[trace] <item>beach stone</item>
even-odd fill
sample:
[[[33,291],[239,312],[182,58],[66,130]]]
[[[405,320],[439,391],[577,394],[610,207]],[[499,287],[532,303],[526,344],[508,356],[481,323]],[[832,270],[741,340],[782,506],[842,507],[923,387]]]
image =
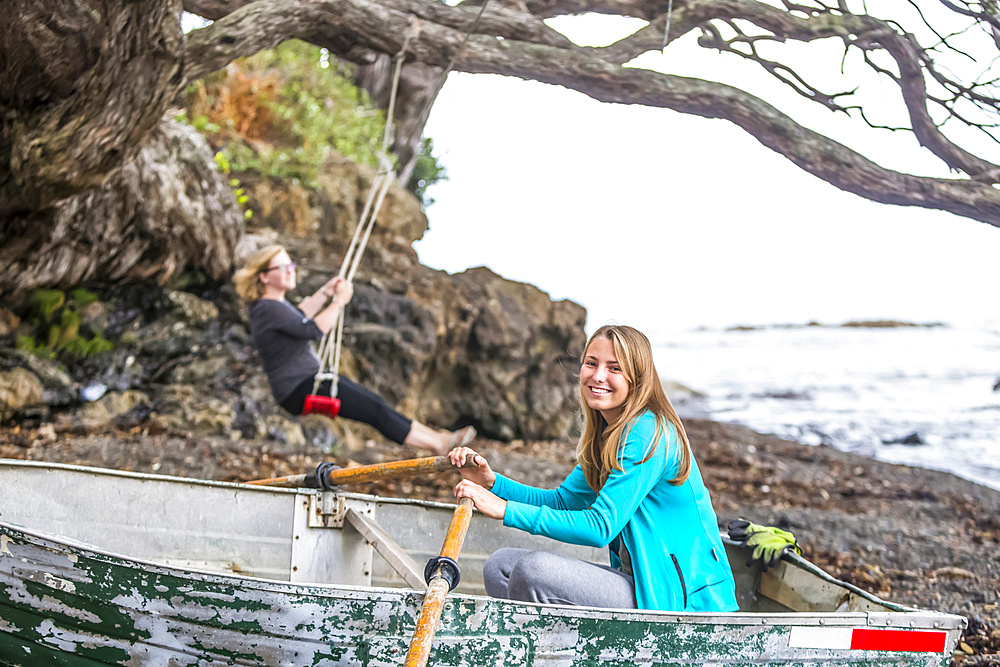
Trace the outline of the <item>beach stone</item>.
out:
[[[201,403],[201,408],[195,411],[191,417],[189,423],[198,432],[213,434],[227,434],[232,428],[232,414],[230,405],[217,398],[212,398]]]
[[[24,352],[17,352],[19,357],[25,368],[29,369],[42,383],[46,390],[66,390],[72,388],[73,382],[68,373],[59,366],[55,361]]]
[[[91,430],[100,428],[107,425],[111,422],[111,417],[106,406],[98,402],[86,404],[75,412],[63,412],[55,415],[55,426],[59,431],[78,430]]]
[[[901,438],[887,440],[883,440],[883,444],[899,444],[913,446],[917,446],[926,444],[918,432],[912,432]]]
[[[216,356],[201,360],[196,360],[188,364],[176,366],[171,375],[172,382],[179,384],[208,384],[224,373],[228,362],[228,358],[221,356]]]
[[[12,410],[16,411],[22,408],[43,403],[44,399],[44,387],[38,377],[27,369],[21,368],[15,368],[9,371],[0,372],[0,413],[5,413]]]
[[[241,395],[253,400],[264,410],[266,405],[269,410],[273,405],[275,410],[280,410],[281,408],[277,406],[274,400],[268,383],[265,375],[261,372],[256,372],[247,377],[240,387],[241,391]]]
[[[79,428],[90,430],[96,429],[109,425],[115,418],[127,413],[137,406],[149,402],[149,396],[141,391],[131,390],[122,392],[109,392],[97,401],[85,404],[73,413],[60,413],[56,419],[56,424],[60,429]]]
[[[215,396],[207,396],[194,385],[171,384],[164,387],[156,403],[160,413],[159,420],[169,429],[187,431],[195,431],[206,434],[227,434],[231,428],[233,417],[232,408],[230,404]]]
[[[932,571],[931,576],[964,579],[973,579],[976,577],[975,573],[963,568],[955,567],[944,567]]]
[[[313,414],[302,416],[298,421],[306,442],[322,452],[328,454],[337,454],[340,450],[339,443],[340,439],[337,435],[334,420],[324,415]]]
[[[109,326],[110,322],[107,305],[99,301],[94,301],[82,307],[79,311],[81,323],[93,330],[102,332]]]
[[[277,415],[268,415],[265,420],[268,435],[275,440],[281,443],[297,447],[305,445],[307,441],[302,429],[301,425],[283,416]]]
[[[135,346],[140,354],[149,357],[157,357],[163,360],[174,358],[189,352],[194,342],[194,334],[184,322],[178,321],[159,320],[139,331],[128,332],[122,336],[121,340],[124,344]]]
[[[15,332],[20,325],[21,321],[17,315],[8,309],[0,307],[0,336],[5,336]]]
[[[104,383],[94,383],[88,384],[80,388],[79,393],[80,399],[87,402],[93,402],[98,400],[107,392],[108,388]]]
[[[168,290],[166,294],[167,298],[174,307],[176,312],[186,323],[197,326],[203,325],[216,320],[219,315],[218,307],[210,301],[205,300],[187,292],[176,290]]]
[[[267,434],[266,427],[263,417],[260,403],[249,396],[240,396],[233,405],[231,427],[234,431],[238,431],[241,437],[251,439],[262,437]]]
[[[148,368],[144,366],[141,359],[123,346],[120,346],[109,354],[94,362],[92,379],[85,384],[105,384],[112,390],[123,391],[142,386],[147,380],[149,374],[155,372],[152,367],[154,364],[159,365],[159,361],[153,361],[146,358]]]
[[[146,393],[136,390],[129,390],[121,392],[110,392],[98,402],[104,406],[112,417],[117,417],[125,414],[131,411],[138,406],[150,403],[150,398]]]
[[[661,378],[661,384],[664,390],[681,419],[708,417],[704,407],[705,394],[676,381]]]
[[[677,400],[684,400],[694,398],[705,398],[706,396],[703,392],[699,391],[677,381],[661,378],[661,385],[668,396],[672,401]]]

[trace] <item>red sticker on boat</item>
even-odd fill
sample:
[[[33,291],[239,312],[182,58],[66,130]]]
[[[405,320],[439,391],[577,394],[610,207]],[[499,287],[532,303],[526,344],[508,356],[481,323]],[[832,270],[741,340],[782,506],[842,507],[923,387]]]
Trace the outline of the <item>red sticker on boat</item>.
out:
[[[797,626],[790,629],[789,646],[795,648],[838,649],[893,651],[933,652],[942,653],[945,649],[947,633],[942,631],[897,630],[841,627],[809,627]]]
[[[853,629],[850,649],[871,650],[933,652],[944,652],[947,633],[938,631],[918,631],[867,629]]]

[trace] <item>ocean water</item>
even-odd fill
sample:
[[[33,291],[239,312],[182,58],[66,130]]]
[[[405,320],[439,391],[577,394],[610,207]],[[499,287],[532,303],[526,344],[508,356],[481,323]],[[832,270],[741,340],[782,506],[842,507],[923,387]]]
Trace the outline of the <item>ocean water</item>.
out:
[[[767,327],[751,330],[708,329],[651,336],[658,371],[665,379],[680,383],[702,396],[674,392],[671,396],[682,415],[704,413],[716,420],[739,423],[764,433],[771,433],[807,444],[824,444],[891,462],[946,471],[1000,490],[1000,391],[992,391],[1000,376],[1000,326],[985,325],[978,328],[934,327],[865,328],[833,327]]]

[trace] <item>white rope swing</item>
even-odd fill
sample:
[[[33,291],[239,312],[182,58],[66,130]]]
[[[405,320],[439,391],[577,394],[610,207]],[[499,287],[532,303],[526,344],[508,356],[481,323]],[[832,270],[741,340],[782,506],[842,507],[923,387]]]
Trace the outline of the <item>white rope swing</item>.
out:
[[[422,23],[419,19],[413,19],[399,51],[394,56],[395,65],[381,149],[378,154],[379,168],[372,182],[364,209],[338,275],[352,282],[370,237],[381,206],[395,177],[393,165],[389,155],[394,129],[394,112],[402,68],[410,41],[419,34]],[[316,396],[322,383],[327,380],[331,380],[330,397],[335,399],[338,394],[340,356],[342,345],[345,314],[341,313],[334,328],[325,333],[321,341],[318,352],[320,368],[314,379],[312,394]],[[424,114],[440,90],[469,38],[481,19],[490,0],[486,0],[480,7],[478,14],[466,30],[463,39],[439,78],[433,95],[429,96],[420,116]],[[407,141],[413,140],[412,131]]]
[[[395,177],[393,166],[388,155],[394,128],[394,111],[401,71],[409,41],[413,34],[411,30],[406,36],[400,50],[394,57],[395,67],[381,149],[378,154],[379,168],[373,180],[358,224],[341,266],[338,276],[352,282],[369,240],[382,204]],[[337,319],[336,326],[324,335],[319,346],[320,369],[315,377],[312,393],[317,395],[320,385],[326,380],[331,380],[330,397],[338,396],[340,354],[342,345],[344,322],[344,312]]]

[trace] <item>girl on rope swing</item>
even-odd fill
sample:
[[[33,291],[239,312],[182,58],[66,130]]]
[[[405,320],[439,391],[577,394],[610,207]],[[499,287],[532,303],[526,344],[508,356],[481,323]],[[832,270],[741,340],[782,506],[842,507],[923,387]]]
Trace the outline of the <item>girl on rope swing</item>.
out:
[[[717,518],[680,419],[663,390],[646,335],[628,326],[603,326],[590,338],[583,354],[579,385],[584,427],[578,444],[578,464],[557,489],[545,490],[521,484],[494,472],[484,458],[468,447],[455,448],[448,456],[459,467],[471,456],[478,466],[459,469],[465,479],[456,486],[456,497],[472,499],[477,509],[507,526],[570,543],[609,548],[611,566],[600,566],[544,551],[504,548],[491,555],[484,567],[485,587],[490,596],[531,602],[680,611],[738,611],[734,580],[719,532]]]
[[[314,379],[320,368],[320,361],[311,343],[333,329],[353,295],[353,285],[348,279],[337,276],[328,281],[316,292],[294,306],[285,299],[286,294],[297,286],[295,264],[282,246],[272,245],[259,249],[233,277],[237,292],[249,302],[251,337],[260,355],[275,399],[293,415],[303,414],[306,397],[313,392]],[[477,434],[470,425],[455,432],[439,431],[406,417],[393,409],[380,397],[369,390],[341,376],[338,383],[339,416],[369,424],[394,442],[432,450],[439,455],[472,441]],[[319,393],[330,395],[332,382],[326,379],[320,386]]]

